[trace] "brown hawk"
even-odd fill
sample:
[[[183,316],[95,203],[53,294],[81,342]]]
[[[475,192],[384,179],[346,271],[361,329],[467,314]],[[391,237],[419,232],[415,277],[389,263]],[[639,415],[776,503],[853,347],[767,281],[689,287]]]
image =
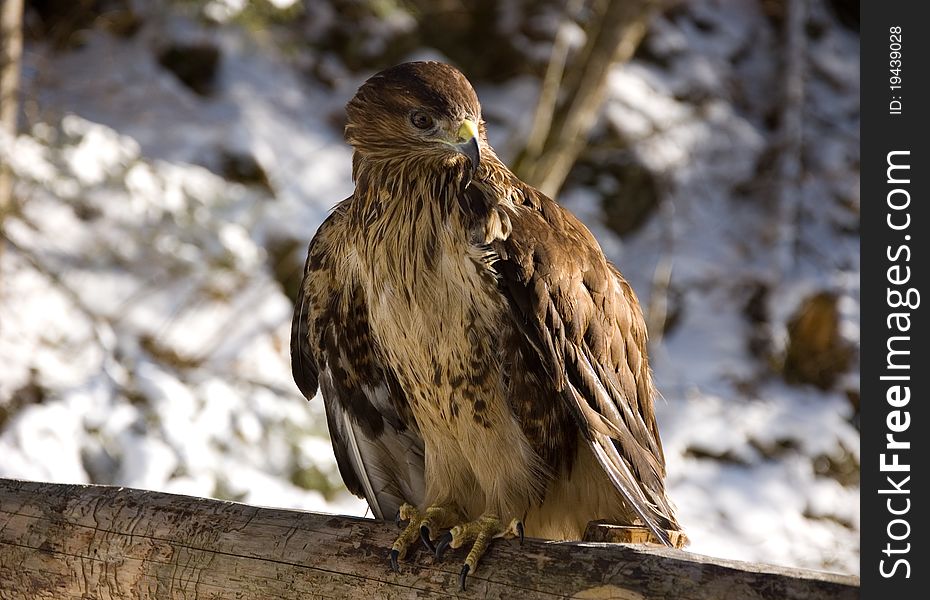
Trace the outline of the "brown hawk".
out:
[[[524,535],[561,540],[580,539],[589,520],[603,519],[620,524],[641,524],[669,545],[668,531],[680,529],[664,489],[665,463],[653,410],[655,391],[647,358],[645,322],[634,292],[580,220],[509,171],[488,144],[477,95],[457,69],[439,62],[413,62],[392,67],[367,79],[347,106],[346,140],[353,146],[354,194],[337,205],[310,242],[301,293],[293,316],[291,348],[294,379],[307,399],[321,389],[338,466],[349,491],[365,498],[379,519],[396,515],[410,522],[389,553],[393,568],[419,536],[429,548],[445,529],[436,551],[473,543],[461,573],[462,586],[492,538]]]

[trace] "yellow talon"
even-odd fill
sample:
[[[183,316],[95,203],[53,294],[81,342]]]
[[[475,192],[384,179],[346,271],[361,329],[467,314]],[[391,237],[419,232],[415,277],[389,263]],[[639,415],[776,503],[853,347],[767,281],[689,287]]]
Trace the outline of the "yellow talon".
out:
[[[431,545],[432,531],[446,528],[452,523],[460,519],[458,511],[446,506],[432,506],[423,511],[412,505],[406,503],[400,506],[398,513],[398,521],[409,521],[403,531],[394,542],[389,556],[393,570],[398,571],[398,560],[405,557],[410,547],[417,538],[421,538],[424,543],[431,551],[435,550]]]
[[[433,532],[441,530],[460,520],[460,516],[455,509],[442,505],[429,507],[422,512],[412,505],[403,504],[398,511],[399,520],[408,520],[407,526],[394,543],[390,555],[392,569],[398,570],[398,559],[404,558],[410,546],[417,537],[421,537],[425,545],[440,559],[446,547],[459,548],[471,541],[471,547],[464,561],[460,574],[460,588],[464,590],[467,577],[470,573],[474,573],[480,560],[486,552],[492,540],[499,538],[519,538],[522,544],[524,536],[524,527],[522,521],[516,518],[511,519],[505,527],[503,521],[495,515],[485,514],[475,520],[453,526],[442,538],[436,546],[432,546]]]
[[[461,581],[464,588],[464,579],[468,573],[474,573],[481,558],[486,552],[491,540],[499,538],[519,538],[522,544],[523,536],[523,523],[518,519],[512,519],[506,527],[499,518],[493,515],[482,515],[479,519],[454,527],[450,530],[451,538],[448,545],[457,549],[469,541],[473,542],[470,550],[464,562]]]

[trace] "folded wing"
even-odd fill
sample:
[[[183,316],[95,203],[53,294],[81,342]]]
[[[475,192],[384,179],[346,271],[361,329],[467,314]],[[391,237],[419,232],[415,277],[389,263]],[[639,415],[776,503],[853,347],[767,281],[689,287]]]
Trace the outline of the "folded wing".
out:
[[[424,459],[422,439],[407,408],[406,399],[392,371],[384,365],[370,331],[363,289],[341,269],[338,253],[344,242],[344,211],[341,204],[319,229],[310,244],[301,290],[295,306],[291,335],[292,370],[295,381],[307,399],[313,399],[318,389],[322,392],[328,425],[339,470],[348,489],[368,502],[375,516],[380,519],[393,517],[403,502],[421,503],[424,492]]]
[[[646,331],[642,313],[632,289],[605,257],[590,232],[573,216],[550,199],[526,187],[527,201],[509,213],[512,229],[508,237],[491,243],[499,259],[495,264],[503,293],[509,299],[515,323],[540,355],[552,385],[567,404],[591,450],[629,506],[660,540],[671,545],[665,529],[679,529],[664,491],[664,458],[653,410],[654,387],[646,355]]]

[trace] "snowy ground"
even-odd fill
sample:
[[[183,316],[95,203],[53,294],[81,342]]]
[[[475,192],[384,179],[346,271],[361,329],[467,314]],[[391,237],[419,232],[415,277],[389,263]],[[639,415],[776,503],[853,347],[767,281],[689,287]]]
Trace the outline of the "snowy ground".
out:
[[[0,157],[14,167],[22,211],[5,224],[10,244],[0,264],[0,476],[37,480],[106,483],[348,514],[365,514],[365,504],[343,491],[326,435],[321,402],[305,402],[290,379],[288,349],[291,304],[274,276],[273,246],[291,240],[308,241],[329,208],[351,192],[350,153],[338,127],[342,106],[364,77],[339,70],[332,88],[304,75],[268,40],[233,27],[212,28],[168,12],[150,20],[128,40],[97,31],[77,50],[56,54],[36,43],[27,49],[24,73],[26,131],[17,140],[1,140]],[[645,301],[649,298],[656,263],[672,263],[678,322],[652,351],[663,398],[657,410],[668,462],[669,486],[696,553],[858,573],[858,434],[845,388],[858,389],[858,373],[851,373],[834,392],[786,385],[748,353],[744,308],[752,281],[778,279],[768,301],[776,345],[798,298],[823,287],[840,293],[845,337],[858,344],[858,237],[839,231],[859,217],[839,210],[833,197],[858,197],[858,37],[832,24],[812,45],[814,64],[805,110],[809,176],[799,184],[805,248],[787,271],[771,263],[771,209],[735,191],[752,177],[771,136],[762,118],[777,79],[766,59],[775,44],[758,12],[711,1],[696,3],[691,18],[661,19],[647,42],[666,65],[642,59],[614,70],[601,130],[621,132],[640,161],[664,178],[667,206],[623,241],[603,225],[597,188],[570,187],[562,200],[587,222]],[[223,51],[216,90],[208,99],[195,95],[156,62],[154,51],[169,33],[173,39],[212,39]],[[523,122],[502,107],[533,105],[537,83],[523,78],[502,86],[478,85],[487,112],[495,115],[492,142],[506,157]],[[233,183],[216,174],[224,153],[253,156],[267,174],[270,188]],[[829,465],[853,463],[855,474],[840,478]],[[815,4],[814,18],[830,21]]]

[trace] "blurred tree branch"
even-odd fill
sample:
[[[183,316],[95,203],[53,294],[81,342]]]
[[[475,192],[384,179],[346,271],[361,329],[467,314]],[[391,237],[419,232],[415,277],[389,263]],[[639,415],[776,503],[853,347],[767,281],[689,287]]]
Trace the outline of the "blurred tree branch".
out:
[[[662,250],[654,269],[648,302],[645,308],[645,314],[650,348],[656,348],[662,343],[672,311],[670,304],[670,294],[674,263],[674,253],[676,244],[675,219],[675,207],[670,196],[666,196],[659,204],[662,227]]]
[[[4,235],[4,245],[8,245],[12,251],[20,256],[38,273],[45,277],[47,281],[69,301],[88,321],[90,332],[103,354],[102,372],[110,381],[116,390],[125,394],[125,375],[110,357],[114,355],[117,342],[117,336],[111,322],[88,306],[83,297],[68,284],[61,273],[48,266],[40,257],[29,249],[21,246],[11,239]]]
[[[22,28],[23,0],[2,0],[2,12],[0,12],[0,142],[6,143],[14,138],[17,132],[19,76],[22,53]],[[0,231],[3,231],[3,222],[12,205],[12,173],[6,161],[0,161]]]
[[[566,43],[561,29],[555,43],[534,119],[534,130],[530,135],[527,146],[515,162],[514,169],[518,176],[550,196],[555,196],[585,145],[599,113],[605,95],[610,67],[631,57],[645,34],[650,17],[661,4],[661,0],[595,0],[588,26],[585,46],[566,64]],[[572,19],[571,8],[577,4],[572,1],[565,18]]]
[[[524,152],[525,156],[539,157],[541,153],[552,124],[552,118],[557,105],[560,88],[569,51],[570,32],[572,28],[573,19],[581,10],[584,0],[570,0],[565,9],[565,13],[559,26],[553,45],[552,51],[543,80],[531,130]]]
[[[779,131],[775,140],[777,147],[777,160],[775,168],[775,199],[778,212],[777,235],[775,253],[775,282],[781,280],[794,267],[800,222],[801,198],[801,184],[804,168],[802,155],[803,151],[804,81],[806,66],[806,38],[804,28],[807,17],[807,0],[788,0],[784,24],[782,80],[783,97]]]
[[[12,142],[17,132],[19,75],[22,52],[22,28],[23,0],[2,0],[2,9],[0,9],[0,144],[7,144]],[[0,260],[2,260],[5,244],[4,226],[6,217],[12,208],[13,175],[7,161],[0,159]],[[2,272],[0,272],[0,284],[2,284]]]

